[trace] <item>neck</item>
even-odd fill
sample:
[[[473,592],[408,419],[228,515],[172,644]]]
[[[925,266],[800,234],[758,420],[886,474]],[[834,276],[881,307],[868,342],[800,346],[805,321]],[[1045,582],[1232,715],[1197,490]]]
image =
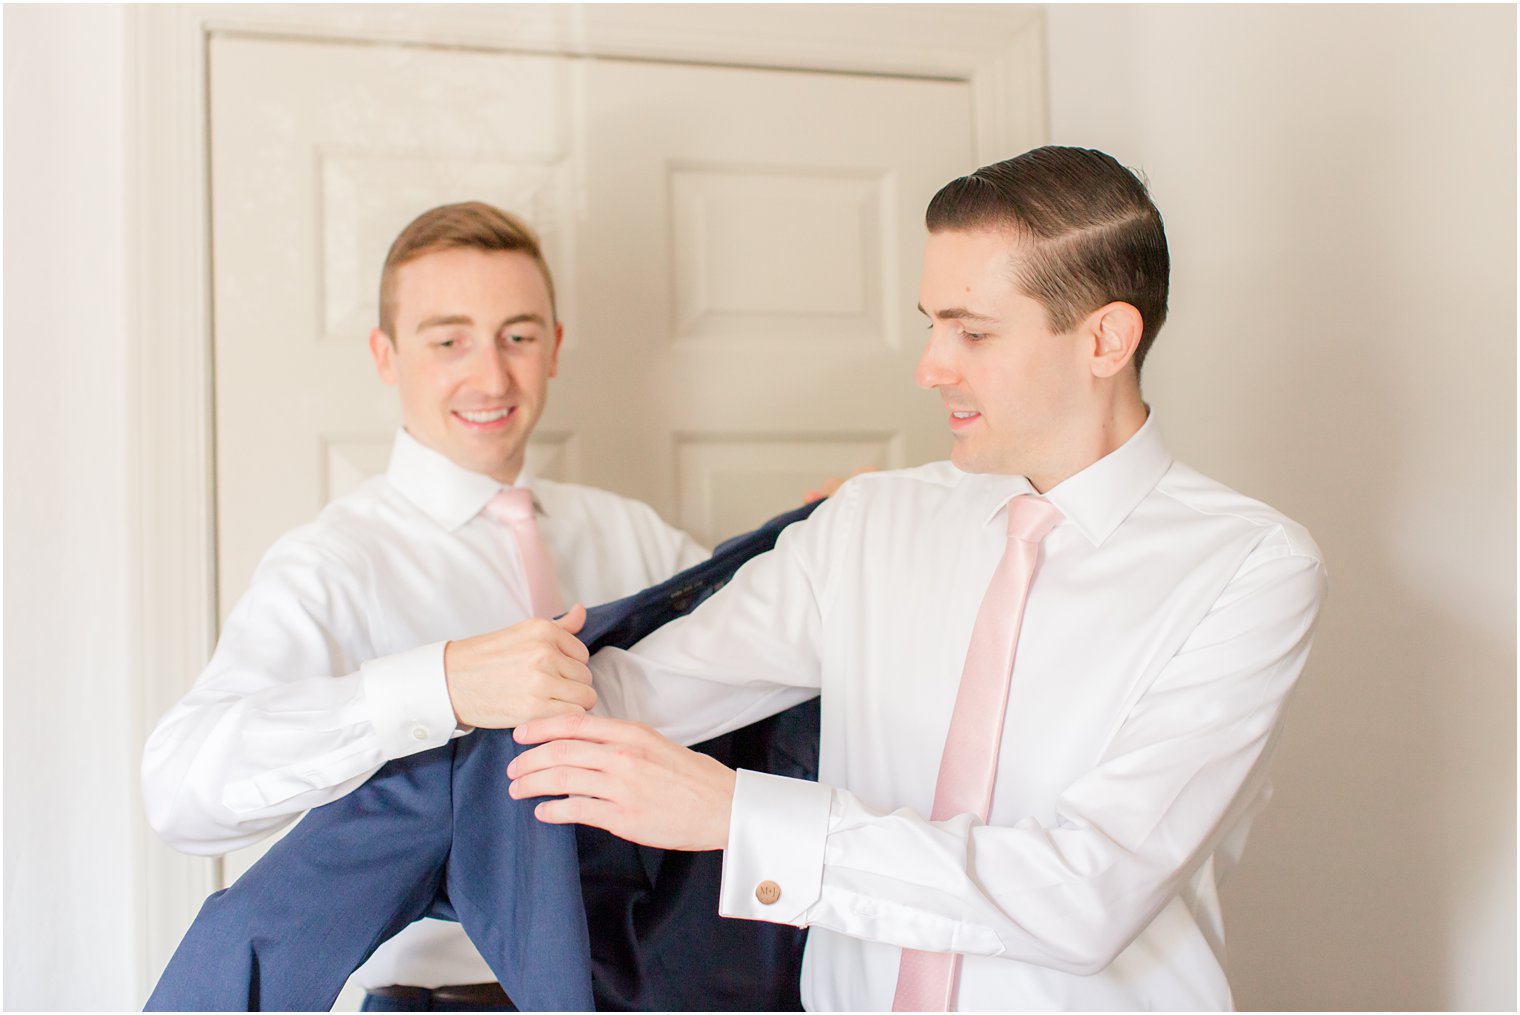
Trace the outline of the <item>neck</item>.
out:
[[[1065,435],[1060,446],[1054,447],[1048,459],[1026,475],[1034,489],[1042,494],[1118,449],[1139,431],[1148,417],[1148,410],[1136,390],[1131,397],[1117,399],[1103,406],[1103,411],[1080,427]]]
[[[482,473],[487,475],[506,486],[513,486],[521,476],[523,462],[519,461],[514,464],[507,465]]]

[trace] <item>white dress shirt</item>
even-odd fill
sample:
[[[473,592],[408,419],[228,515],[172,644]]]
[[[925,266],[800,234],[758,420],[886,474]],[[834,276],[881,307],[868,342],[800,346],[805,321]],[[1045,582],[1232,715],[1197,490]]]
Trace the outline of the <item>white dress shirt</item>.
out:
[[[511,531],[480,512],[502,484],[459,467],[402,431],[396,439],[388,471],[328,505],[314,522],[281,537],[263,558],[247,591],[227,618],[212,660],[188,694],[162,719],[144,749],[143,790],[150,823],[172,846],[188,853],[217,854],[257,842],[311,808],[334,800],[366,781],[385,761],[443,745],[459,734],[442,670],[444,643],[511,625],[531,615],[528,589]],[[707,552],[644,504],[600,490],[523,475],[516,483],[533,491],[539,528],[568,603],[596,604],[631,594],[707,557]],[[368,987],[400,983],[417,986],[488,982],[495,978],[456,923],[424,919],[377,951],[359,978]]]
[[[1018,647],[990,817],[927,821],[973,620],[1005,544],[1005,504],[1033,490],[1024,477],[965,474],[948,463],[855,478],[696,611],[647,637],[629,652],[605,650],[593,658],[600,712],[643,720],[690,744],[822,692],[820,783],[740,772],[724,866],[723,915],[810,926],[801,991],[810,1010],[890,1009],[902,947],[964,953],[959,1009],[1228,1009],[1217,881],[1238,854],[1249,818],[1269,793],[1263,771],[1288,697],[1304,662],[1326,579],[1319,552],[1305,530],[1275,511],[1171,461],[1152,419],[1121,448],[1046,493],[1065,515],[1043,544]],[[768,905],[756,898],[762,880],[779,885],[780,898]]]

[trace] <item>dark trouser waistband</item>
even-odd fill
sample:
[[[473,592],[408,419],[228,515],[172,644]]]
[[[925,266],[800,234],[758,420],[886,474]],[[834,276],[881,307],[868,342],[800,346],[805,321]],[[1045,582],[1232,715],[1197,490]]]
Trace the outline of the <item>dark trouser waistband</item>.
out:
[[[396,1010],[426,1011],[441,1008],[457,1010],[516,1011],[507,994],[498,982],[476,984],[452,985],[430,988],[396,985],[367,990],[368,996],[397,1003]]]

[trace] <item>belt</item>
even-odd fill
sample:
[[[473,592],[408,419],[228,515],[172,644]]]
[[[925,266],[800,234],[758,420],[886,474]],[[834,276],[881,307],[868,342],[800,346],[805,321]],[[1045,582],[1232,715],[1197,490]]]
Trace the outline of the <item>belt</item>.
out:
[[[367,993],[376,997],[398,1000],[416,1000],[429,997],[437,1001],[483,1006],[492,1005],[502,1006],[501,1010],[510,1011],[516,1010],[506,993],[498,982],[475,984],[451,985],[430,988],[396,985],[368,989]]]

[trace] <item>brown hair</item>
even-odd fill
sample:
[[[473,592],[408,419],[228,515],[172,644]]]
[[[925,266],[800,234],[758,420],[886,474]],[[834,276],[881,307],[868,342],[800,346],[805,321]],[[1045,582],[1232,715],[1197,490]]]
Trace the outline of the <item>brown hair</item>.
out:
[[[395,341],[395,275],[401,266],[426,254],[452,248],[471,248],[489,251],[516,251],[528,255],[543,273],[551,303],[551,311],[557,316],[553,279],[534,231],[519,218],[483,202],[473,201],[437,207],[421,214],[402,230],[389,249],[382,271],[379,290],[380,328]]]
[[[1094,150],[1047,146],[983,168],[949,183],[934,196],[925,214],[928,231],[989,229],[1012,231],[1024,246],[1015,259],[1015,281],[1026,294],[1044,306],[1050,328],[1058,333],[1071,329],[1087,314],[1115,300],[1133,305],[1141,314],[1144,329],[1134,357],[1137,373],[1166,317],[1169,280],[1169,256],[1162,220],[1143,181],[1109,155]]]

